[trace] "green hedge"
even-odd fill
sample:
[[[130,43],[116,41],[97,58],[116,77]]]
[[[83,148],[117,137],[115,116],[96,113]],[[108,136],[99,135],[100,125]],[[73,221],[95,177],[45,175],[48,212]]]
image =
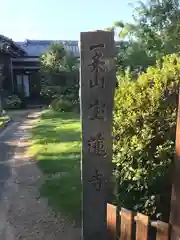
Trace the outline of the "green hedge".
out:
[[[62,96],[61,96],[57,98],[52,101],[51,106],[54,111],[65,112],[71,112],[73,110],[73,106],[72,102],[67,99],[66,99]]]
[[[78,85],[76,85],[72,88],[68,88],[61,94],[55,97],[55,99],[51,102],[51,106],[54,111],[67,112],[73,112],[71,111],[79,112],[79,100],[78,89]]]
[[[17,95],[11,95],[7,97],[4,99],[4,108],[7,109],[19,109],[21,107],[22,101]]]
[[[118,200],[121,205],[128,208],[140,211],[153,216],[157,216],[161,219],[167,219],[171,187],[170,166],[175,154],[175,137],[177,110],[177,103],[180,78],[180,58],[174,54],[164,57],[163,61],[158,61],[154,67],[149,67],[146,72],[139,76],[136,81],[132,80],[128,77],[120,77],[119,81],[119,85],[116,91],[115,101],[114,122],[114,161],[116,165],[115,175],[118,181]]]

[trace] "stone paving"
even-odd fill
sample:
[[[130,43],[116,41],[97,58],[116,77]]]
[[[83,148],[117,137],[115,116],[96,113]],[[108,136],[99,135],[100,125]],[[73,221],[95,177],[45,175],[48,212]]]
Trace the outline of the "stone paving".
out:
[[[3,134],[0,134],[0,190],[0,240],[60,240],[58,239],[67,240],[76,240],[80,239],[80,229],[77,229],[69,224],[67,219],[59,214],[55,214],[51,208],[49,207],[46,199],[41,197],[39,192],[39,188],[43,181],[43,177],[35,162],[31,157],[26,155],[26,151],[30,143],[28,140],[30,137],[29,129],[34,125],[38,118],[40,112],[35,110],[28,115],[20,124],[18,117],[15,122],[7,128]]]

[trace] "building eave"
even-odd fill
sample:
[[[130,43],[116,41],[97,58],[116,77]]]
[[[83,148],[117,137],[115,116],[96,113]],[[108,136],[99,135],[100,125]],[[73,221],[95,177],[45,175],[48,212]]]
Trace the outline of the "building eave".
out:
[[[13,56],[23,56],[27,54],[25,50],[20,46],[13,41],[13,40],[9,38],[4,36],[5,35],[0,35],[0,40],[3,40],[1,41],[5,43],[10,47],[9,51],[4,51],[6,52]]]
[[[12,61],[15,62],[39,62],[39,57],[32,57],[34,58],[30,57],[26,56],[27,57],[22,57],[12,58]]]
[[[12,66],[12,69],[15,70],[38,70],[41,68],[38,66],[24,66],[21,65],[17,66]]]

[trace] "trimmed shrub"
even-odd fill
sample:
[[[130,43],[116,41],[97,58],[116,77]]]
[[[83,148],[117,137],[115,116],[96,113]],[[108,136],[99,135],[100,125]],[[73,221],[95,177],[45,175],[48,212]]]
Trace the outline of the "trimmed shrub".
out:
[[[119,79],[119,84],[116,91],[115,99],[114,122],[113,130],[114,134],[114,162],[116,165],[115,175],[118,182],[118,201],[124,207],[138,211],[167,220],[169,216],[168,212],[171,192],[171,179],[170,168],[175,152],[175,138],[178,97],[180,78],[180,58],[174,54],[164,57],[162,61],[157,61],[156,66],[148,68],[146,73],[141,74],[135,82],[126,77]]]
[[[73,110],[73,105],[71,101],[67,99],[62,96],[61,96],[58,98],[53,100],[51,104],[52,109],[55,111],[65,112],[69,112]]]
[[[18,96],[16,95],[11,95],[7,97],[4,99],[4,108],[7,109],[19,109],[21,106],[22,102]]]

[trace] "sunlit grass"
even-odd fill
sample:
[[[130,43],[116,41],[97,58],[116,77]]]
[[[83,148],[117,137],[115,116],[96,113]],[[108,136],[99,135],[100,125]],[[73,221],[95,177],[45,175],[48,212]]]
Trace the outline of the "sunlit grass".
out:
[[[0,119],[0,128],[4,126],[4,121],[5,123],[8,119],[9,121],[9,116],[7,115],[3,116],[1,116]]]
[[[81,202],[80,204],[81,195],[80,172],[80,125],[79,116],[73,113],[55,113],[49,110],[48,110],[43,113],[40,120],[37,125],[32,131],[33,135],[33,143],[30,149],[30,154],[37,154],[38,165],[43,172],[45,177],[45,182],[42,188],[42,194],[48,198],[50,204],[57,209],[61,211],[65,214],[71,217],[72,221],[73,220],[79,221],[80,217],[80,210]]]

